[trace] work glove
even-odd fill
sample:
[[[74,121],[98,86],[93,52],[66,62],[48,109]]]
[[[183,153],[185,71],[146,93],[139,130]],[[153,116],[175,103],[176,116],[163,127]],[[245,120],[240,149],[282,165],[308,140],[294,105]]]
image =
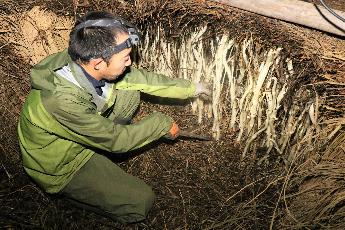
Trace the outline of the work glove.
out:
[[[202,100],[207,101],[212,101],[212,87],[209,85],[205,83],[199,82],[201,83],[196,83],[196,89],[195,96],[197,96],[201,98]]]
[[[180,130],[178,126],[174,121],[172,125],[172,126],[169,131],[164,137],[167,139],[171,140],[175,140],[179,135]]]

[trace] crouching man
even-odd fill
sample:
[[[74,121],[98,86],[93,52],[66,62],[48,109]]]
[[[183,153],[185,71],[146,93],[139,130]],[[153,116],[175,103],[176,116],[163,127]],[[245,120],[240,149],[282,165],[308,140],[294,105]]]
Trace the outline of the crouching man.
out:
[[[155,195],[150,187],[138,178],[128,174],[110,160],[97,152],[122,153],[139,148],[164,136],[174,138],[178,136],[179,128],[169,116],[156,112],[135,123],[130,122],[139,104],[141,92],[156,96],[183,99],[200,95],[211,95],[204,85],[181,79],[174,79],[130,67],[131,63],[130,53],[133,45],[140,41],[136,29],[123,20],[105,12],[91,12],[78,22],[71,32],[68,49],[48,57],[32,68],[31,75],[32,88],[23,107],[18,126],[18,131],[24,168],[28,175],[43,189],[49,193],[61,193],[83,206],[108,216],[119,222],[126,223],[138,222],[144,219],[153,204]]]

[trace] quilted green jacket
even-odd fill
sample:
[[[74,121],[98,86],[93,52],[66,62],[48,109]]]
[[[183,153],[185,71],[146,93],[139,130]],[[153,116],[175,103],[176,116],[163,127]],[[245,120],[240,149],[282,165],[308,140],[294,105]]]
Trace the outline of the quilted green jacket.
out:
[[[123,153],[143,146],[159,138],[168,132],[172,124],[171,118],[159,112],[155,112],[136,123],[125,125],[119,124],[114,120],[124,118],[135,111],[127,111],[126,102],[121,107],[120,97],[133,103],[139,103],[139,91],[156,96],[184,99],[193,96],[195,92],[195,85],[189,81],[181,79],[172,79],[162,75],[152,73],[142,70],[131,68],[121,79],[114,82],[107,82],[102,96],[98,96],[92,86],[88,81],[78,65],[72,62],[66,50],[65,51],[49,56],[31,69],[31,80],[32,88],[24,104],[19,121],[18,128],[19,141],[22,154],[24,169],[43,189],[50,193],[59,192],[72,178],[75,172],[85,164],[98,149],[104,150],[113,153]]]

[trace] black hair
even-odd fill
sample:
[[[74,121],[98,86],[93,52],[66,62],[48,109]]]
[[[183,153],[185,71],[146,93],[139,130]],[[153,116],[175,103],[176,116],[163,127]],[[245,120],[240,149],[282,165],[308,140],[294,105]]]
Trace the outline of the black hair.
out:
[[[76,30],[75,27],[81,23],[89,20],[106,19],[113,19],[117,20],[118,18],[111,14],[106,12],[93,11],[86,14],[84,17],[77,21],[75,25],[70,34],[70,38],[69,42],[68,53],[73,61],[78,61],[84,63],[88,63],[92,59],[97,58],[101,58],[108,63],[110,59],[109,52],[105,52],[109,47],[117,46],[116,40],[119,34],[124,33],[128,33],[128,29],[124,26],[120,24],[110,27],[93,26],[89,27],[83,28]]]

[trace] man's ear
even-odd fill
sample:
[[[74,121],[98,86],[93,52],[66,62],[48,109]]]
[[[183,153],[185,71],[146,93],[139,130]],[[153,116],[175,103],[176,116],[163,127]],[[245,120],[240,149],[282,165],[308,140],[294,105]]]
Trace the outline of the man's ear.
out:
[[[94,70],[99,70],[103,68],[106,63],[105,62],[102,58],[98,58],[96,59],[92,59],[90,60],[90,64]]]

